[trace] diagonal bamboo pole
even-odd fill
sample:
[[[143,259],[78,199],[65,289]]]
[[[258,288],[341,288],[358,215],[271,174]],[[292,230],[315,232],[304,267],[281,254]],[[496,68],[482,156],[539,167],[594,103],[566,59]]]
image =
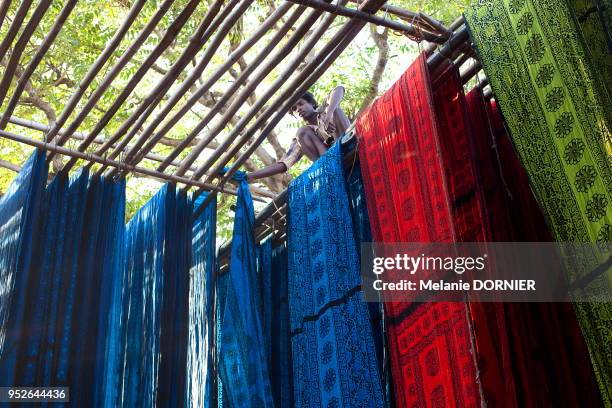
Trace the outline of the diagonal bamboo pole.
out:
[[[11,0],[1,0],[0,3],[0,28],[1,28],[9,8],[11,3]]]
[[[73,10],[78,0],[67,1],[54,23],[51,29],[39,47],[34,56],[20,76],[14,91],[4,112],[0,120],[0,130],[5,129],[8,119],[16,107],[28,81],[59,33],[67,19]],[[10,79],[8,82],[10,86]]]
[[[412,37],[418,37],[431,42],[441,43],[444,42],[444,37],[428,31],[427,29],[418,29],[412,24],[408,25],[391,20],[385,19],[375,15],[358,10],[345,7],[333,4],[320,0],[289,0],[297,4],[305,5],[309,7],[346,17],[357,18],[376,25],[386,27],[398,32],[405,34]]]
[[[99,134],[112,118],[129,95],[163,51],[168,47],[185,24],[195,9],[200,0],[190,0],[189,2],[172,23],[160,41],[141,65],[132,78],[124,88],[113,104],[106,112],[89,135],[92,139]],[[140,47],[154,28],[156,24],[147,25],[143,29],[136,40],[130,46],[110,72],[108,73],[103,82],[89,99],[84,107],[68,128],[68,135],[75,131],[95,105],[102,95],[110,85],[112,81],[119,73]],[[57,144],[62,145],[70,136],[65,136],[60,138]]]
[[[53,140],[70,116],[80,100],[95,77],[106,63],[120,43],[144,6],[147,0],[139,0],[134,2],[128,13],[111,39],[108,41],[103,50],[92,64],[72,95],[66,104],[63,108],[61,113],[55,124],[46,136],[46,140],[51,141]],[[158,11],[152,18],[150,23],[156,24],[166,12],[174,0],[166,0],[160,7]]]
[[[131,130],[119,145],[120,149],[115,149],[111,154],[113,158],[120,152],[122,153],[124,149],[141,127],[152,112],[162,100],[167,91],[190,61],[205,44],[221,22],[225,20],[228,15],[240,0],[230,0],[223,10],[219,13],[222,2],[218,0],[211,10],[203,20],[178,59],[164,75],[155,88],[149,93],[145,99],[131,115],[107,141],[107,143],[97,150],[96,154],[103,154],[131,128]],[[203,62],[201,58],[199,65]],[[175,92],[175,95],[181,92]],[[193,70],[191,76],[193,76]]]
[[[284,2],[266,19],[255,33],[248,39],[241,44],[227,59],[225,63],[218,67],[216,71],[194,92],[184,106],[168,120],[164,124],[162,128],[157,132],[153,136],[140,151],[132,154],[128,153],[128,158],[133,157],[132,162],[136,163],[142,158],[144,154],[152,149],[156,144],[189,110],[234,64],[254,45],[263,37],[268,30],[276,24],[289,10],[293,5],[289,2]],[[303,7],[298,7],[276,33],[265,48],[258,53],[264,57],[282,39],[302,13],[304,9]],[[149,126],[149,130],[144,132],[142,136],[144,139],[147,134],[152,135],[155,128],[165,117],[162,112],[158,117],[160,117],[159,121]],[[232,95],[229,90],[225,93]],[[249,64],[256,65],[254,61]]]
[[[0,82],[0,107],[3,103],[5,98],[19,64],[22,54],[26,47],[36,28],[44,16],[51,4],[51,0],[41,0],[37,7],[35,9],[30,19],[24,28],[19,38],[14,46],[9,60],[7,64],[1,81]]]
[[[321,11],[313,10],[285,46],[272,57],[268,59],[266,66],[259,73],[240,93],[234,101],[204,138],[195,146],[184,160],[182,166],[177,169],[175,174],[183,175],[188,167],[193,163],[205,147],[209,143],[224,129],[232,115],[236,113],[242,104],[260,82],[284,59],[321,15]],[[227,148],[235,136],[239,134],[264,105],[295,71],[298,66],[319,40],[320,36],[329,26],[336,15],[330,14],[310,37],[298,53],[284,68],[277,79],[272,83],[266,91],[239,121],[229,134],[203,166],[208,164],[214,157]],[[196,127],[189,137],[199,130]]]
[[[15,16],[9,27],[9,28],[4,38],[0,44],[0,61],[4,59],[5,56],[13,41],[17,35],[26,16],[32,3],[32,0],[23,0],[20,5],[15,14]]]
[[[128,150],[125,161],[131,163],[140,161],[137,155],[144,154],[147,150],[139,151],[153,133],[159,124],[169,115],[174,107],[182,97],[201,76],[203,72],[235,23],[241,18],[243,13],[251,5],[251,0],[242,2],[241,6],[235,9],[226,21],[224,21],[208,46],[198,66],[180,86],[161,111],[151,123],[147,126],[134,145]],[[228,69],[232,66],[234,62],[256,43],[287,11],[292,4],[285,2],[272,13],[261,25],[254,35],[245,42],[234,51],[223,66],[224,70],[220,72],[215,80],[211,82],[211,85]],[[184,107],[181,111],[188,111],[192,106],[188,103],[194,104],[204,92],[197,91]],[[115,157],[123,149],[117,149],[111,153],[110,158]],[[126,138],[122,141],[122,145],[131,138]]]

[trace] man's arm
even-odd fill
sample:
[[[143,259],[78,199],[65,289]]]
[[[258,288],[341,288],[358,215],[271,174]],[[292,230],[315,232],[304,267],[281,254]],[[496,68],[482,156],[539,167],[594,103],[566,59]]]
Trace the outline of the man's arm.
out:
[[[325,109],[325,115],[329,118],[333,117],[333,114],[338,108],[343,97],[345,92],[344,86],[336,86],[328,96],[326,101],[327,105]]]
[[[269,177],[274,175],[283,173],[287,171],[287,166],[282,162],[277,162],[263,168],[247,174],[247,180],[250,182],[262,178]]]
[[[247,180],[250,181],[283,173],[287,171],[292,166],[302,157],[303,153],[296,139],[294,139],[283,157],[277,162],[255,171],[247,174]]]

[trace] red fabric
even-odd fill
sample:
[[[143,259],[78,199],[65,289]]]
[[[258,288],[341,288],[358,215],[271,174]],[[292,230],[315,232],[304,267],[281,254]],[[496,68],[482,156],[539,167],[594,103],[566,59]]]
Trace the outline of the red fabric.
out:
[[[485,104],[482,95],[474,92],[465,97],[456,69],[449,68],[432,83],[422,55],[391,88],[358,119],[356,127],[360,139],[359,154],[373,236],[376,242],[541,241],[551,239],[543,217],[528,185],[527,177],[517,158],[495,105]],[[392,378],[397,407],[479,406],[484,402],[490,407],[595,406],[597,394],[586,349],[570,304],[540,304],[448,303],[440,302],[420,304],[385,303],[387,332]]]
[[[479,371],[486,402],[489,407],[523,406],[528,407],[553,406],[596,406],[600,403],[588,353],[571,303],[536,304],[516,303],[470,303],[470,309],[477,350]],[[482,194],[484,207],[490,210],[484,220],[487,225],[487,241],[548,241],[552,239],[539,207],[529,187],[527,175],[517,157],[495,104],[486,103],[480,89],[476,88],[467,95],[466,104],[471,126],[475,161],[478,165],[478,184]]]
[[[374,239],[379,242],[454,242],[455,235],[441,151],[431,88],[424,56],[420,56],[396,83],[359,118],[356,125],[360,140],[359,154]],[[387,331],[392,375],[397,407],[480,406],[480,396],[470,337],[466,305],[459,303],[428,303],[424,304],[386,303]]]

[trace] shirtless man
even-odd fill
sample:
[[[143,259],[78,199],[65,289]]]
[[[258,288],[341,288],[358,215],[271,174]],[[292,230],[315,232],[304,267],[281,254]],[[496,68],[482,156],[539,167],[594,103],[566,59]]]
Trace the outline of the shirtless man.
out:
[[[247,175],[249,181],[286,172],[292,166],[304,155],[314,162],[336,141],[341,137],[349,126],[350,122],[339,106],[344,94],[344,87],[338,86],[330,93],[323,106],[319,107],[311,93],[307,92],[297,101],[291,109],[291,113],[297,113],[307,124],[299,128],[289,148],[283,157],[277,162],[256,171],[252,172]]]

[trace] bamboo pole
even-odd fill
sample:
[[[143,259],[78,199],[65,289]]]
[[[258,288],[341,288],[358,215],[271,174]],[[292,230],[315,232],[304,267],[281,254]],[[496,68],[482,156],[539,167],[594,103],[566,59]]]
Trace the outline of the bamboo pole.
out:
[[[260,117],[253,126],[249,129],[232,149],[233,153],[228,153],[225,162],[222,160],[211,173],[218,174],[218,168],[222,168],[231,158],[246,142],[251,136],[253,132],[271,116],[273,112],[283,105],[279,112],[268,124],[257,139],[249,147],[246,153],[241,155],[221,179],[220,185],[226,182],[241,165],[274,127],[285,113],[333,62],[365,25],[364,20],[350,19],[317,55],[300,74],[291,81],[288,87]],[[383,4],[383,0],[367,0],[362,5],[362,11],[374,12]],[[213,197],[213,192],[204,201],[199,209],[195,211],[194,216],[197,216]],[[191,177],[200,177],[206,170],[202,165],[199,171]],[[207,179],[213,177],[208,175]]]
[[[231,118],[238,110],[242,104],[255,88],[289,53],[317,20],[322,13],[314,9],[281,50],[277,51],[272,57],[267,60],[266,64],[242,91],[209,132],[190,152],[187,157],[183,159],[183,163],[174,174],[183,175],[188,167],[193,163],[205,147],[209,143],[223,130]],[[298,66],[319,40],[320,36],[327,30],[336,16],[331,14],[324,19],[322,23],[303,45],[301,49],[289,63],[285,65],[284,69],[266,91],[242,117],[229,134],[202,166],[209,166],[211,161],[229,147],[234,138],[238,135],[263,106],[287,80],[290,76],[294,74]],[[197,126],[188,137],[194,137],[201,126]]]
[[[128,96],[144,76],[147,70],[152,66],[154,62],[171,43],[190,17],[200,0],[191,0],[172,23],[160,41],[141,65],[135,74],[124,88],[111,107],[106,112],[89,135],[91,139],[95,138],[112,118]],[[156,25],[149,22],[141,32],[138,37],[123,54],[121,58],[107,75],[103,81],[88,100],[85,106],[69,126],[67,131],[68,135],[76,130],[115,78],[120,72],[141,46]],[[69,136],[61,137],[56,144],[61,145],[65,143]],[[79,151],[84,151],[84,147]],[[84,144],[88,145],[85,141]]]
[[[0,29],[2,26],[5,18],[9,8],[10,8],[11,0],[1,0],[0,5]]]
[[[0,120],[0,130],[4,129],[7,123],[7,119],[13,112],[16,107],[29,79],[54,41],[69,16],[73,10],[78,0],[68,0],[64,6],[55,21],[50,31],[41,44],[36,53],[23,72],[20,77],[14,91],[4,112]],[[10,78],[7,85],[10,85]],[[7,77],[6,75],[3,82]]]
[[[219,130],[226,125],[231,117],[254,90],[256,85],[260,83],[283,58],[288,55],[319,17],[321,13],[313,10],[298,27],[285,45],[269,58],[267,58],[274,47],[270,44],[263,50],[269,53],[261,52],[247,67],[239,76],[221,98],[209,111],[205,116],[176,149],[174,149],[168,157],[168,161],[176,158],[207,125],[212,119],[238,91],[240,87],[248,78],[253,71],[266,59],[265,65],[261,66],[249,83],[234,100],[224,115],[217,123],[213,130],[208,132],[208,136],[206,136],[194,148],[199,152],[188,155],[190,164],[183,164],[184,167],[190,166],[198,155],[214,138]],[[164,162],[157,170],[163,171],[170,163]],[[309,44],[305,44],[303,48],[308,48]],[[330,20],[329,16],[324,21]]]
[[[8,122],[18,126],[34,130],[40,131],[44,133],[49,131],[51,127],[38,122],[23,119],[12,116],[8,118]],[[272,198],[276,197],[276,194],[268,190],[254,186],[250,186],[251,191],[261,197]],[[165,157],[154,153],[147,153],[145,159],[161,163],[166,159]],[[78,132],[71,135],[71,138],[78,140],[84,140],[88,135]],[[101,137],[96,137],[93,142],[93,143],[102,145],[105,140]],[[173,160],[172,165],[177,166],[181,163]],[[195,171],[197,167],[193,166],[189,171]],[[58,134],[63,134],[63,130],[60,130]]]
[[[449,26],[448,29],[451,34],[456,31],[462,26],[465,24],[465,20],[463,16],[460,16],[452,22]],[[439,44],[433,43],[429,43],[424,48],[424,52],[428,54],[430,54],[435,50],[438,45]]]
[[[241,6],[235,9],[232,15],[223,23],[207,48],[202,58],[202,62],[192,76],[182,83],[179,89],[167,103],[155,119],[148,125],[134,145],[127,151],[126,161],[137,163],[156,143],[155,139],[151,140],[146,149],[139,151],[162,121],[170,114],[173,107],[178,103],[180,99],[191,87],[200,76],[233,26],[243,13],[250,5],[252,1],[244,1]],[[198,89],[178,113],[186,113],[208,89],[245,53],[290,9],[291,3],[283,2],[273,13],[268,16],[253,35],[232,52],[224,64],[216,70],[206,84]]]
[[[147,0],[139,0],[134,2],[128,13],[111,39],[106,44],[103,50],[89,68],[87,72],[78,85],[77,88],[63,108],[61,113],[54,126],[50,128],[49,132],[46,136],[46,141],[52,141],[68,119],[95,77],[106,63],[112,54],[119,45],[129,29],[139,14]],[[157,23],[165,13],[174,0],[166,0],[160,7],[156,14],[152,17],[150,22]]]
[[[36,140],[9,132],[0,129],[0,136],[14,141],[67,156],[123,169],[129,172],[134,173],[142,174],[156,179],[189,185],[211,191],[219,188],[211,184],[189,179],[188,178],[165,174],[146,168],[131,165],[117,161],[101,157],[94,154],[77,151],[52,143]],[[238,190],[226,188],[220,188],[219,191],[230,194],[236,195]],[[260,198],[256,200],[262,201]]]
[[[17,35],[32,3],[32,0],[22,0],[20,5],[15,14],[15,16],[9,27],[9,28],[4,38],[0,44],[0,60],[1,62],[4,58],[13,41]]]
[[[359,10],[348,8],[342,6],[336,5],[320,0],[289,0],[295,3],[303,5],[323,11],[329,12],[338,15],[353,18],[357,18],[376,25],[386,27],[398,32],[406,34],[412,37],[421,37],[428,41],[441,43],[444,42],[444,38],[426,30],[416,29],[412,24],[408,25],[385,19],[372,14],[366,13]]]
[[[133,162],[137,163],[145,153],[151,150],[161,138],[188,112],[192,105],[196,103],[240,58],[272,27],[287,13],[292,6],[291,2],[285,1],[261,25],[257,31],[248,39],[239,46],[227,59],[191,96],[187,102],[180,110],[164,123],[163,127],[157,132],[153,136],[140,151],[133,154]],[[259,51],[258,55],[262,58],[269,54],[270,49],[275,47],[290,29],[302,13],[304,9],[298,7],[283,24],[263,50]],[[141,137],[144,138],[149,135],[153,134],[154,126],[157,126],[166,115],[163,111],[158,117],[160,118],[156,125],[150,125],[147,132],[146,130]],[[234,95],[228,89],[225,94]],[[257,65],[253,60],[249,65]]]
[[[177,60],[165,74],[158,84],[138,107],[109,139],[106,144],[97,150],[96,154],[103,154],[116,142],[123,137],[128,130],[132,128],[110,155],[112,159],[124,151],[124,149],[161,101],[168,90],[193,58],[206,43],[219,24],[223,22],[238,2],[238,0],[231,0],[219,15],[220,2],[210,10],[214,12],[209,12],[199,25],[195,33]],[[201,64],[207,62],[201,58],[194,71],[191,72],[185,83],[197,80]],[[175,92],[172,98],[179,99],[186,90],[182,89]],[[104,167],[99,171],[104,171]]]
[[[23,52],[35,30],[44,16],[51,4],[51,0],[41,0],[33,13],[14,46],[9,60],[5,68],[2,79],[0,82],[0,107],[3,103],[5,98],[19,64]]]

